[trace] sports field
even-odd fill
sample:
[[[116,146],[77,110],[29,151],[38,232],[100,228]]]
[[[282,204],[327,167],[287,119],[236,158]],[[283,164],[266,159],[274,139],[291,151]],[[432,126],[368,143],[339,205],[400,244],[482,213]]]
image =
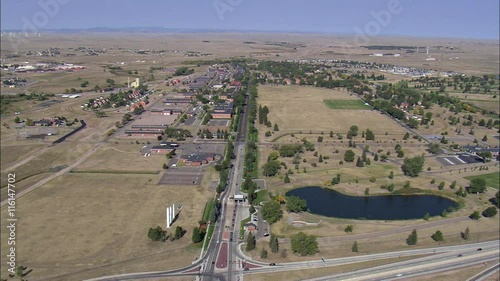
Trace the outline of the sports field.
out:
[[[500,172],[494,172],[492,173],[485,174],[481,175],[473,176],[466,177],[467,180],[471,180],[477,178],[481,178],[485,180],[486,182],[486,186],[492,187],[496,189],[499,189],[500,187]]]

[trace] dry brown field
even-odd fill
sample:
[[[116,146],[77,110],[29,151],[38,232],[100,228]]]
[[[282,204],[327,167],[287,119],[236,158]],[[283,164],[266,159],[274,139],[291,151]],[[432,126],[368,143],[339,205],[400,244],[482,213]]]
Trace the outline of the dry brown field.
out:
[[[67,174],[52,181],[40,188],[19,199],[17,213],[19,227],[17,241],[18,261],[33,270],[29,277],[34,279],[73,280],[99,276],[103,273],[107,274],[164,269],[171,269],[189,264],[199,253],[199,249],[191,247],[191,229],[197,225],[203,211],[206,200],[213,195],[204,188],[189,186],[157,186],[158,175]],[[177,241],[153,242],[147,237],[148,227],[165,226],[165,207],[173,203],[184,204],[176,224],[188,231],[183,238]],[[204,181],[212,180],[215,173],[208,173]],[[6,209],[2,207],[2,220],[6,219]],[[6,250],[7,244],[2,242],[2,253]],[[2,229],[2,240],[8,233]],[[3,278],[7,271],[2,271]]]
[[[316,133],[320,131],[346,134],[352,124],[360,127],[360,131],[369,128],[376,134],[385,134],[385,132],[391,132],[391,134],[404,134],[404,130],[393,120],[375,110],[350,110],[346,109],[338,110],[328,108],[322,101],[326,99],[341,100],[357,99],[345,91],[332,90],[301,86],[259,86],[259,93],[258,104],[269,108],[268,120],[273,124],[278,124],[280,132],[275,132],[275,136],[288,133],[308,132],[313,129]],[[261,140],[265,140],[264,132],[273,128],[268,128],[262,125],[258,127]]]

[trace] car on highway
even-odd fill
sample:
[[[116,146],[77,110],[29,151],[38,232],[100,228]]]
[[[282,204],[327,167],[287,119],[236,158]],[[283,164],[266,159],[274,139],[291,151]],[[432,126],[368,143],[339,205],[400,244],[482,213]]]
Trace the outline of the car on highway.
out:
[[[460,254],[456,257],[462,257],[463,255],[464,254]]]
[[[395,277],[401,277],[404,275],[401,273],[397,274],[396,273]]]
[[[482,251],[482,248],[478,248],[477,251]]]
[[[275,266],[277,264],[273,263],[268,264],[271,266]]]
[[[270,234],[266,232],[267,233],[264,233],[265,238],[266,237],[270,235]]]

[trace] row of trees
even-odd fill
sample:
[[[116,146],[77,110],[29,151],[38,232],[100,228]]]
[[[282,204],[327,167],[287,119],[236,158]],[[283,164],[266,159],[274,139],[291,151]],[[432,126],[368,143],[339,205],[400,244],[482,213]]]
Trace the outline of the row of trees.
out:
[[[164,230],[159,226],[155,227],[157,228],[150,228],[148,232],[148,238],[149,238],[154,241],[160,241],[164,242],[170,238],[171,241],[177,240],[183,237],[186,232],[182,227],[178,226],[176,226],[175,230],[173,235],[169,235],[166,230]]]

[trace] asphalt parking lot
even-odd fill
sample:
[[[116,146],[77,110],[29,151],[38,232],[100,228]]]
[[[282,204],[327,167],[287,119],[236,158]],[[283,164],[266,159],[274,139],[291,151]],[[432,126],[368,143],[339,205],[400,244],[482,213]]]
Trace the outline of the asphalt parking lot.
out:
[[[211,126],[217,126],[222,127],[226,126],[227,128],[228,124],[229,126],[230,120],[215,120],[213,119],[209,121],[208,125]]]
[[[436,160],[442,164],[446,166],[451,166],[469,164],[477,163],[481,163],[482,161],[478,158],[474,156],[466,154],[457,154],[459,155],[449,156],[444,156],[436,157]]]
[[[204,167],[182,167],[178,168],[171,168],[165,171],[163,175],[158,184],[161,185],[200,185],[203,178],[204,172]]]

